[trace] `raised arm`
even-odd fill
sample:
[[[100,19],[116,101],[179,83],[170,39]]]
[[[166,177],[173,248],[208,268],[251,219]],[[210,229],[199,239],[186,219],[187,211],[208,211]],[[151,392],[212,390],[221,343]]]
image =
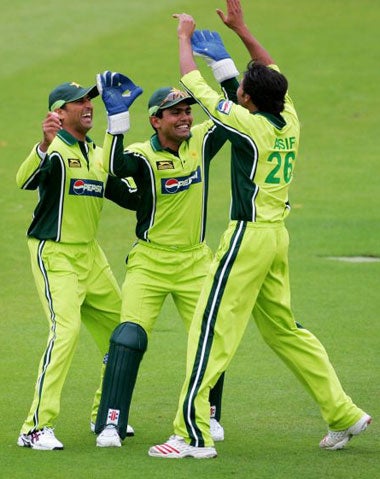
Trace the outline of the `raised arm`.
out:
[[[227,14],[226,14],[220,9],[215,10],[225,25],[236,33],[240,38],[249,52],[252,60],[257,61],[266,65],[275,64],[274,60],[266,50],[252,34],[245,23],[243,13],[241,6],[240,0],[226,0]]]
[[[195,29],[195,22],[192,16],[182,13],[184,14],[173,14],[174,18],[178,19],[178,26],[177,31],[179,42],[179,47],[180,69],[181,76],[185,75],[191,71],[198,69],[196,64],[194,60],[191,41],[191,38]]]
[[[202,57],[211,68],[215,78],[220,84],[233,78],[237,77],[239,73],[232,59],[225,48],[222,39],[218,33],[207,30],[195,30],[195,21],[190,15],[184,14],[173,14],[173,17],[179,20],[177,31],[179,40],[180,71],[182,76],[192,71],[198,70],[194,59],[194,55]]]

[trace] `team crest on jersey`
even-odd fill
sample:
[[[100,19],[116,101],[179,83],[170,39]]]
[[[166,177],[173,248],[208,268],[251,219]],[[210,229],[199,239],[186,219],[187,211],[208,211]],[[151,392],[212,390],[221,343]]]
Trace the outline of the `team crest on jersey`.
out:
[[[233,102],[227,100],[223,100],[221,101],[220,101],[217,107],[217,111],[227,115],[230,113],[233,103]]]
[[[156,164],[158,170],[161,170],[174,169],[174,165],[173,161],[169,160],[165,160],[163,161],[157,161]]]
[[[70,180],[69,195],[83,196],[102,197],[104,196],[104,186],[103,182],[95,180],[83,179],[77,179],[74,178]]]
[[[187,176],[167,178],[161,178],[161,190],[162,194],[175,194],[182,191],[189,189],[192,184],[200,183],[202,181],[200,168],[198,165],[198,168]]]
[[[81,164],[80,159],[73,158],[69,158],[68,161],[68,166],[71,168],[81,168]]]

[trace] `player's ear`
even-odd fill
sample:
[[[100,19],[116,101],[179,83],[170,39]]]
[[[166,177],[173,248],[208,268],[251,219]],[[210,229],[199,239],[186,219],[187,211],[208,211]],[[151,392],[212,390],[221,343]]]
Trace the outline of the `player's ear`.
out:
[[[243,90],[242,98],[245,104],[249,104],[247,103],[251,100],[251,96],[247,93],[244,91]]]
[[[149,117],[150,123],[155,130],[160,124],[160,118],[159,118],[155,116],[151,116]]]
[[[57,113],[60,120],[62,121],[64,117],[65,113],[65,112],[64,108],[57,108],[53,111]]]

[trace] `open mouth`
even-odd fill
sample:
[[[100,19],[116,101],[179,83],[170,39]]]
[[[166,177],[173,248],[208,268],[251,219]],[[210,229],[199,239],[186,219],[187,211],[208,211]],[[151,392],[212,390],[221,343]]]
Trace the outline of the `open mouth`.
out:
[[[176,126],[176,130],[179,131],[187,133],[190,131],[190,127],[187,123],[186,125],[182,125]]]

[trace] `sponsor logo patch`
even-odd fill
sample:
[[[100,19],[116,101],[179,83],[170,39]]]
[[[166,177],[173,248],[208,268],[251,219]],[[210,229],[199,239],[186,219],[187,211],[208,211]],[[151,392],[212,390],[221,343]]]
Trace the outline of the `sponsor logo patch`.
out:
[[[120,410],[114,409],[108,409],[107,419],[106,424],[113,424],[117,425],[119,420],[120,412]]]
[[[80,159],[73,158],[69,158],[68,161],[68,166],[71,168],[81,168],[81,164]]]
[[[167,160],[163,161],[157,161],[156,164],[158,170],[174,169],[174,166],[173,161]]]
[[[74,178],[70,180],[69,195],[83,196],[102,197],[104,196],[104,186],[103,182],[95,180],[83,179],[77,179]]]
[[[220,101],[217,107],[217,111],[227,115],[230,113],[233,103],[233,102],[227,100],[223,100],[221,101]]]
[[[199,165],[198,168],[187,176],[171,178],[161,178],[161,194],[175,194],[182,191],[189,189],[191,185],[196,183],[200,183],[202,179],[201,176],[201,171]]]

